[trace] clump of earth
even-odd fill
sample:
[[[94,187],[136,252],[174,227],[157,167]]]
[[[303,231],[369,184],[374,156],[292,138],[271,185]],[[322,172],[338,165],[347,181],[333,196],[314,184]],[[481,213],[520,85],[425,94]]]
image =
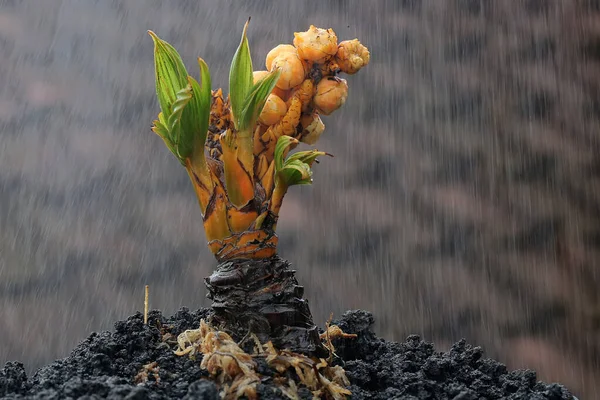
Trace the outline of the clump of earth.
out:
[[[208,320],[211,309],[190,310],[183,308],[170,317],[164,317],[160,311],[150,311],[147,326],[141,313],[136,313],[124,321],[117,322],[112,332],[93,333],[75,348],[67,358],[53,362],[28,377],[21,362],[8,362],[0,371],[0,396],[4,399],[59,399],[72,398],[101,399],[220,399],[221,389],[200,366],[203,354],[197,354],[196,359],[176,355],[172,346],[165,342],[165,329],[172,338],[189,329],[197,329],[202,319]],[[379,339],[372,330],[374,319],[371,313],[359,310],[346,312],[341,318],[332,322],[348,334],[357,334],[355,338],[338,337],[332,340],[335,350],[332,364],[342,366],[346,372],[352,399],[451,399],[456,400],[495,399],[539,399],[560,400],[575,399],[567,389],[559,384],[538,382],[535,371],[527,370],[509,371],[503,364],[485,357],[481,348],[469,345],[463,340],[455,343],[448,352],[437,352],[433,345],[414,335],[399,343]],[[258,363],[257,371],[262,379],[255,389],[259,399],[287,399],[277,384],[276,374],[264,363]],[[300,399],[313,399],[313,393],[298,382],[297,393]],[[294,379],[294,372],[289,372],[290,379]]]

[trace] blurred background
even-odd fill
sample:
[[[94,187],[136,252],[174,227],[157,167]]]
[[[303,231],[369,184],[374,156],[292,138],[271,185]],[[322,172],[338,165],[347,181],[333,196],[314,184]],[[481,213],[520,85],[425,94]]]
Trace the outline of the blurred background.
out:
[[[463,336],[512,368],[535,368],[540,379],[565,383],[581,398],[600,398],[600,333],[600,0],[426,0],[281,2],[0,0],[0,367],[8,360],[22,360],[30,371],[65,355],[92,331],[112,329],[113,323],[143,308],[143,285],[151,287],[151,306],[170,314],[182,306],[193,308],[210,305],[203,282],[217,264],[205,245],[200,211],[185,171],[149,128],[159,109],[154,94],[153,45],[146,31],[150,28],[178,49],[192,72],[199,54],[210,64],[214,87],[227,87],[228,69],[246,18],[252,15],[249,36],[255,69],[264,69],[264,56],[275,44],[292,42],[294,31],[306,30],[311,24],[335,30],[340,40],[358,38],[372,51],[371,65],[348,79],[350,94],[345,107],[323,120],[327,127],[318,147],[336,155],[316,166],[313,187],[294,187],[287,196],[278,228],[281,255],[295,264],[317,322],[322,326],[332,311],[337,316],[347,309],[363,308],[375,313],[377,334],[397,342],[415,332],[444,350]]]

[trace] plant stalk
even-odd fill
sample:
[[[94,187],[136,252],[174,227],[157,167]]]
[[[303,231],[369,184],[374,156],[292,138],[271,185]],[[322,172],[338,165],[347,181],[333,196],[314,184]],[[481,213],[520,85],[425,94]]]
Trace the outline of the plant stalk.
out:
[[[271,229],[275,231],[279,214],[285,194],[287,193],[288,187],[281,179],[275,178],[275,185],[268,209],[270,213],[274,218],[274,223]]]
[[[299,284],[289,262],[276,256],[270,258],[257,260],[235,259],[221,263],[213,274],[204,280],[209,292],[207,296],[213,300],[212,308],[214,312],[211,322],[220,329],[226,330],[237,341],[243,341],[250,338],[250,334],[255,334],[262,343],[271,340],[276,348],[290,350],[324,358],[328,353],[320,341],[318,330],[313,321],[308,303],[303,297],[304,289]]]

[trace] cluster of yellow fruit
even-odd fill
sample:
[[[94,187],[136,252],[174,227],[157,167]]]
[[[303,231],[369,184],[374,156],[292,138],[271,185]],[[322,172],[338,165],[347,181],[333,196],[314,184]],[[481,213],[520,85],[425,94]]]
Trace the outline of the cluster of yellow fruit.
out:
[[[280,68],[281,75],[259,118],[261,124],[268,127],[261,137],[263,142],[277,138],[283,134],[294,136],[298,123],[303,128],[298,140],[308,144],[315,144],[325,128],[318,114],[329,115],[345,103],[348,93],[347,81],[336,76],[339,71],[352,75],[369,63],[370,57],[369,51],[357,39],[343,41],[338,44],[335,32],[331,29],[323,29],[312,26],[305,32],[296,32],[293,44],[280,44],[266,55],[266,71],[254,71],[254,81],[257,82],[275,68]],[[289,121],[278,126],[287,115]]]

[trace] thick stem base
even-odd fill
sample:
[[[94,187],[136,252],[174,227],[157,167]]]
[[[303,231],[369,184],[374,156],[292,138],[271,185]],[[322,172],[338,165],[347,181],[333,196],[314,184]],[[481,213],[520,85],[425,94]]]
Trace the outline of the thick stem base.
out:
[[[322,357],[327,356],[327,351],[320,342],[318,330],[314,323],[307,301],[302,298],[304,290],[298,283],[288,261],[276,256],[260,260],[238,259],[222,262],[211,276],[205,279],[209,298],[213,300],[212,308],[214,312],[211,323],[231,334],[234,340],[240,341],[250,333],[255,333],[261,342],[272,341],[276,348]]]

